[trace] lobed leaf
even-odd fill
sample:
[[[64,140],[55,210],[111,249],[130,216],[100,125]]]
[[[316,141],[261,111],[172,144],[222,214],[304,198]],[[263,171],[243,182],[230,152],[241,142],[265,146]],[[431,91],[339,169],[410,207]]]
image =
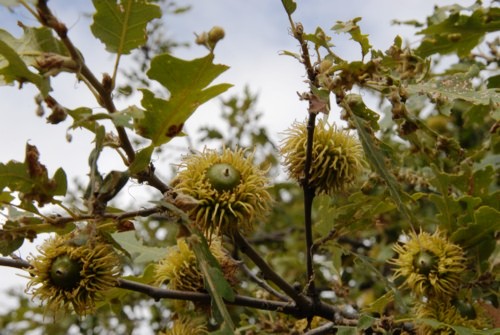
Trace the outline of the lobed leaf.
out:
[[[107,51],[119,54],[128,54],[134,49],[145,44],[147,39],[146,28],[147,24],[153,19],[161,17],[161,10],[159,6],[150,3],[144,0],[122,0],[118,3],[108,0],[93,0],[94,7],[96,8],[96,12],[93,17],[93,22],[91,26],[91,30],[94,35],[105,44]]]
[[[339,21],[330,29],[340,33],[347,33],[351,35],[351,39],[359,43],[361,47],[362,53],[363,58],[369,51],[372,46],[369,41],[367,34],[362,34],[360,28],[357,24],[361,19],[361,17],[357,17],[353,19],[345,22]]]
[[[26,81],[30,82],[36,85],[44,97],[47,95],[50,89],[48,78],[49,75],[55,76],[62,71],[76,71],[77,65],[69,56],[69,54],[62,42],[55,38],[51,30],[44,27],[34,28],[21,25],[24,34],[18,39],[12,36],[9,32],[0,29],[0,42],[3,42],[0,52],[0,68],[4,67],[3,80],[0,81],[8,84],[16,80],[21,84]],[[32,66],[38,69],[43,75],[35,74],[28,69],[28,66]],[[10,67],[5,66],[8,63]]]
[[[167,54],[162,54],[152,59],[151,68],[146,74],[152,79],[157,81],[169,90],[170,96],[168,100],[155,97],[154,93],[146,89],[141,90],[143,94],[142,105],[145,109],[143,117],[134,118],[134,124],[138,134],[152,140],[152,145],[157,146],[162,145],[181,133],[184,123],[200,105],[229,89],[233,85],[227,84],[220,84],[207,87],[213,80],[228,68],[227,66],[213,64],[213,54],[189,61],[183,60]]]
[[[16,51],[2,39],[0,41],[0,85],[12,84],[15,81],[19,82],[21,85],[26,82],[30,82],[37,86],[43,97],[47,96],[50,89],[49,79],[34,73],[29,70],[27,65]]]
[[[408,85],[407,89],[410,94],[419,94],[429,96],[436,100],[438,100],[442,103],[447,103],[449,107],[448,110],[444,109],[444,111],[449,111],[452,105],[451,102],[458,100],[466,101],[476,105],[488,105],[493,104],[500,107],[500,96],[497,88],[495,88],[476,90],[467,74],[456,74],[454,75],[438,79],[434,79],[414,84]]]
[[[467,249],[483,242],[487,239],[494,237],[494,233],[500,230],[500,211],[488,206],[481,206],[474,212],[474,221],[465,227],[457,229],[451,236],[451,240],[462,245]]]
[[[422,57],[427,57],[434,54],[444,54],[455,53],[460,57],[465,57],[480,43],[486,33],[500,30],[499,8],[490,8],[488,12],[483,8],[479,7],[470,15],[463,14],[459,11],[454,11],[445,19],[437,23],[435,23],[420,31],[419,34],[426,36],[420,45],[416,50],[417,54]]]
[[[24,237],[20,236],[12,236],[7,232],[5,232],[2,228],[0,231],[0,255],[7,256],[11,254],[22,246],[24,241]]]

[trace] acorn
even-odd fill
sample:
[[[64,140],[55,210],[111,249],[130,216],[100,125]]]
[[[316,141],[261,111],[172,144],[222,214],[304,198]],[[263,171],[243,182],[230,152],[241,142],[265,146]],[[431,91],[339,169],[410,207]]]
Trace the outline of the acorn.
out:
[[[435,268],[437,261],[437,259],[435,255],[427,251],[422,251],[415,255],[413,259],[413,265],[419,274],[428,275],[431,271],[431,270]]]
[[[68,255],[61,255],[55,258],[50,268],[50,278],[55,286],[57,286],[65,290],[70,290],[76,287],[79,283],[81,279],[80,273],[82,269],[82,263],[76,260],[72,260]]]
[[[457,326],[473,329],[484,329],[492,327],[491,322],[488,317],[480,313],[476,313],[476,309],[480,308],[478,304],[465,303],[465,306],[457,305],[456,299],[450,299],[432,298],[425,301],[418,301],[414,308],[414,314],[416,319],[432,319],[438,321],[437,327],[424,323],[417,323],[417,334],[457,334],[453,329]],[[455,326],[452,329],[449,325]]]
[[[230,164],[224,163],[218,163],[211,166],[206,172],[206,176],[210,183],[216,190],[221,191],[226,191],[232,189],[239,184],[241,180],[241,173]]]

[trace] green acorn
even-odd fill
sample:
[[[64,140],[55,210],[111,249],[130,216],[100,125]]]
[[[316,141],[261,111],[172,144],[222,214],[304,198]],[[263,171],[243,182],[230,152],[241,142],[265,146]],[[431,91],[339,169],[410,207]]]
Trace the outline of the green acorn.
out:
[[[438,260],[436,255],[428,251],[422,251],[415,255],[414,256],[413,261],[413,265],[418,273],[424,275],[428,275],[435,267]]]
[[[207,171],[206,176],[210,183],[216,190],[220,191],[224,191],[231,190],[239,184],[241,180],[241,174],[233,165],[225,163],[218,163],[211,166]]]
[[[76,260],[72,260],[68,255],[61,255],[55,258],[50,268],[50,278],[54,285],[66,290],[70,290],[76,287],[79,283],[81,279],[80,273],[82,269],[82,263]]]

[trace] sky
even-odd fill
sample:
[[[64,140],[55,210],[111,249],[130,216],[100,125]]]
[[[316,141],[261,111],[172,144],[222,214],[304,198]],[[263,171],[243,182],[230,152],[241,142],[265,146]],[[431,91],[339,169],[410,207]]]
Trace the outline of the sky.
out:
[[[192,5],[192,9],[184,14],[166,16],[166,34],[178,41],[194,42],[195,33],[206,31],[216,25],[225,28],[225,37],[217,46],[215,52],[215,62],[227,65],[231,68],[221,75],[215,82],[227,82],[234,85],[223,97],[241,93],[246,85],[259,96],[257,109],[264,113],[262,120],[268,127],[272,138],[279,140],[281,132],[295,120],[303,120],[306,116],[307,104],[298,100],[297,92],[307,91],[304,70],[295,59],[279,54],[285,50],[298,53],[298,43],[290,36],[288,19],[279,0],[237,0],[179,1],[179,5]],[[41,154],[41,160],[52,175],[59,166],[67,172],[69,184],[76,177],[84,177],[88,169],[88,154],[92,147],[92,138],[88,132],[78,130],[71,133],[73,139],[71,143],[65,140],[70,119],[56,126],[45,123],[45,119],[35,116],[34,88],[28,84],[21,90],[16,87],[0,87],[0,162],[5,163],[10,160],[23,161],[26,142],[37,146]],[[369,34],[371,44],[377,49],[387,50],[398,33],[408,44],[417,43],[421,37],[415,35],[415,28],[391,25],[392,19],[405,20],[417,19],[421,21],[432,12],[434,5],[442,6],[456,3],[466,6],[472,5],[474,0],[439,1],[423,0],[297,0],[298,7],[293,16],[295,21],[302,23],[306,32],[312,33],[319,25],[326,33],[338,21],[345,21],[358,17],[363,17],[359,24],[363,33]],[[88,66],[96,75],[112,71],[114,57],[106,52],[104,47],[90,32],[88,14],[93,12],[92,1],[74,0],[69,7],[67,0],[52,0],[48,3],[56,15],[69,27],[69,37],[82,52]],[[97,108],[97,104],[84,85],[67,74],[61,74],[52,80],[54,98],[69,108],[81,106]],[[196,130],[202,125],[216,126],[219,122],[220,101],[216,99],[199,108],[185,126],[187,132],[196,135]],[[29,26],[37,25],[36,21],[25,11],[18,8],[13,13],[0,6],[0,29],[5,29],[17,36],[21,36],[21,30],[17,25],[18,20]],[[342,35],[336,35],[331,32],[335,53],[347,59],[358,59],[362,56],[358,45]],[[0,288],[4,290],[9,287],[24,287],[27,280],[19,276],[22,271],[1,267]],[[175,49],[174,56],[189,59],[203,56],[208,52],[203,47],[194,45],[190,48]],[[125,168],[111,155],[105,155],[110,157],[100,161],[102,171]],[[17,253],[23,258],[34,251],[34,246],[28,243]],[[131,186],[127,191],[132,199],[141,197],[140,188]],[[333,105],[329,120],[338,120],[338,111]],[[123,108],[138,101],[139,97],[134,101],[119,102],[118,107]],[[172,142],[172,146],[183,146],[187,143],[183,139]],[[170,171],[170,166],[156,166],[159,171]],[[174,150],[174,161],[180,157]]]

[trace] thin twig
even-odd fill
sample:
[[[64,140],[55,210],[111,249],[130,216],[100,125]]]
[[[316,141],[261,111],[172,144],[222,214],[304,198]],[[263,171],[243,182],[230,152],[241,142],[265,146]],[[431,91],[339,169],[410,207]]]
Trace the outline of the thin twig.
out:
[[[166,210],[163,208],[157,207],[148,208],[134,211],[119,213],[121,214],[104,213],[98,217],[100,218],[105,219],[112,219],[118,221],[136,217],[146,217],[156,213],[160,213]],[[92,219],[96,219],[96,215],[78,215],[80,216],[68,217],[61,217],[49,218],[48,221],[51,225],[58,226],[64,225],[68,223],[88,220]]]
[[[153,286],[120,278],[119,277],[117,287],[145,294],[156,300],[163,299],[170,299],[187,300],[195,302],[202,302],[209,303],[211,299],[210,295],[206,293],[173,290],[160,288]],[[234,301],[226,301],[227,304],[264,310],[276,311],[294,316],[298,318],[304,317],[308,308],[311,306],[311,301],[304,305],[281,301],[275,301],[262,299],[258,299],[246,296],[236,295]],[[348,318],[341,318],[342,311],[336,307],[320,302],[316,309],[315,315],[331,320],[342,319],[342,323],[336,322],[336,324],[351,324],[356,321]],[[5,266],[22,269],[27,269],[31,267],[30,263],[20,258],[14,258],[0,257],[0,266]],[[302,296],[307,302],[308,297]]]
[[[146,294],[156,300],[163,299],[168,299],[187,300],[195,302],[199,302],[210,303],[211,297],[208,293],[182,291],[165,289],[152,286],[129,280],[119,278],[118,281],[117,287],[124,289]],[[227,303],[229,304],[260,309],[264,310],[277,311],[296,316],[301,314],[300,308],[287,302],[273,301],[271,300],[257,299],[245,296],[237,295],[233,301]],[[0,257],[0,266],[6,266],[21,269],[27,269],[31,267],[31,264],[25,260],[18,258],[16,259],[4,257]]]
[[[329,322],[325,324],[308,331],[305,333],[303,334],[306,335],[315,335],[332,334],[333,329],[336,327],[335,323],[331,322]]]
[[[282,294],[276,290],[265,281],[258,277],[250,270],[246,264],[242,263],[241,262],[240,267],[247,276],[258,285],[265,290],[274,296],[285,302],[290,302],[291,300],[289,297]]]
[[[20,258],[14,258],[0,257],[0,266],[6,266],[21,269],[26,269],[31,267],[31,264],[27,261]]]
[[[314,278],[313,255],[314,252],[313,247],[312,224],[312,207],[315,194],[315,188],[310,185],[310,170],[312,163],[313,140],[316,114],[314,113],[309,113],[309,118],[307,128],[307,139],[306,158],[304,170],[304,177],[302,184],[304,196],[304,221],[306,242],[307,258],[306,256],[307,276],[308,281],[307,284],[307,291],[308,295],[314,298],[316,297]]]
[[[156,300],[163,299],[168,299],[187,300],[195,302],[205,303],[209,304],[211,300],[211,296],[207,293],[183,291],[173,290],[160,288],[125,279],[118,279],[118,287],[129,290],[146,294]],[[260,299],[240,295],[236,295],[233,301],[225,301],[227,304],[255,308],[263,310],[278,311],[280,312],[297,316],[301,314],[300,309],[294,305],[284,302]]]
[[[317,294],[315,288],[314,278],[313,253],[312,218],[312,207],[315,194],[315,188],[310,185],[310,170],[312,163],[312,155],[314,134],[317,112],[312,110],[311,106],[312,102],[310,100],[309,105],[309,113],[307,127],[307,137],[306,158],[304,168],[304,177],[301,182],[304,196],[304,222],[306,242],[306,246],[307,290],[307,294],[315,300],[317,299]],[[303,26],[297,23],[293,32],[293,36],[299,41],[301,49],[301,60],[306,70],[310,86],[314,86],[316,82],[316,72],[312,65],[307,42],[304,38],[303,33]]]
[[[80,52],[74,45],[67,35],[68,31],[67,27],[55,17],[47,5],[47,0],[40,0],[37,5],[39,21],[46,26],[54,30],[61,40],[70,54],[72,59],[80,65],[80,70],[78,74],[85,79],[89,86],[99,94],[98,101],[111,114],[117,111],[112,98],[112,92],[103,85],[95,76],[86,65]],[[123,127],[117,126],[116,128],[121,142],[121,146],[127,154],[130,164],[135,158],[135,152]]]
[[[80,52],[67,36],[68,31],[67,27],[54,16],[47,5],[47,0],[40,0],[37,4],[38,15],[37,18],[42,24],[54,30],[59,37],[73,59],[79,66],[79,70],[77,74],[87,85],[92,92],[97,94],[96,98],[101,106],[102,106],[111,114],[117,112],[113,99],[112,91],[114,84],[114,79],[105,74],[101,83],[86,65]],[[150,166],[145,172],[138,174],[138,181],[145,182],[164,193],[170,189],[167,185],[160,180],[154,173],[154,168]],[[124,127],[120,126],[115,126],[120,140],[120,147],[125,151],[128,161],[130,165],[135,159],[136,154]]]
[[[312,304],[311,300],[306,297],[299,292],[291,285],[272,269],[269,265],[248,242],[238,231],[234,235],[235,245],[245,254],[258,266],[262,273],[265,279],[268,279],[278,286],[279,288],[289,296],[300,306],[306,307]]]

